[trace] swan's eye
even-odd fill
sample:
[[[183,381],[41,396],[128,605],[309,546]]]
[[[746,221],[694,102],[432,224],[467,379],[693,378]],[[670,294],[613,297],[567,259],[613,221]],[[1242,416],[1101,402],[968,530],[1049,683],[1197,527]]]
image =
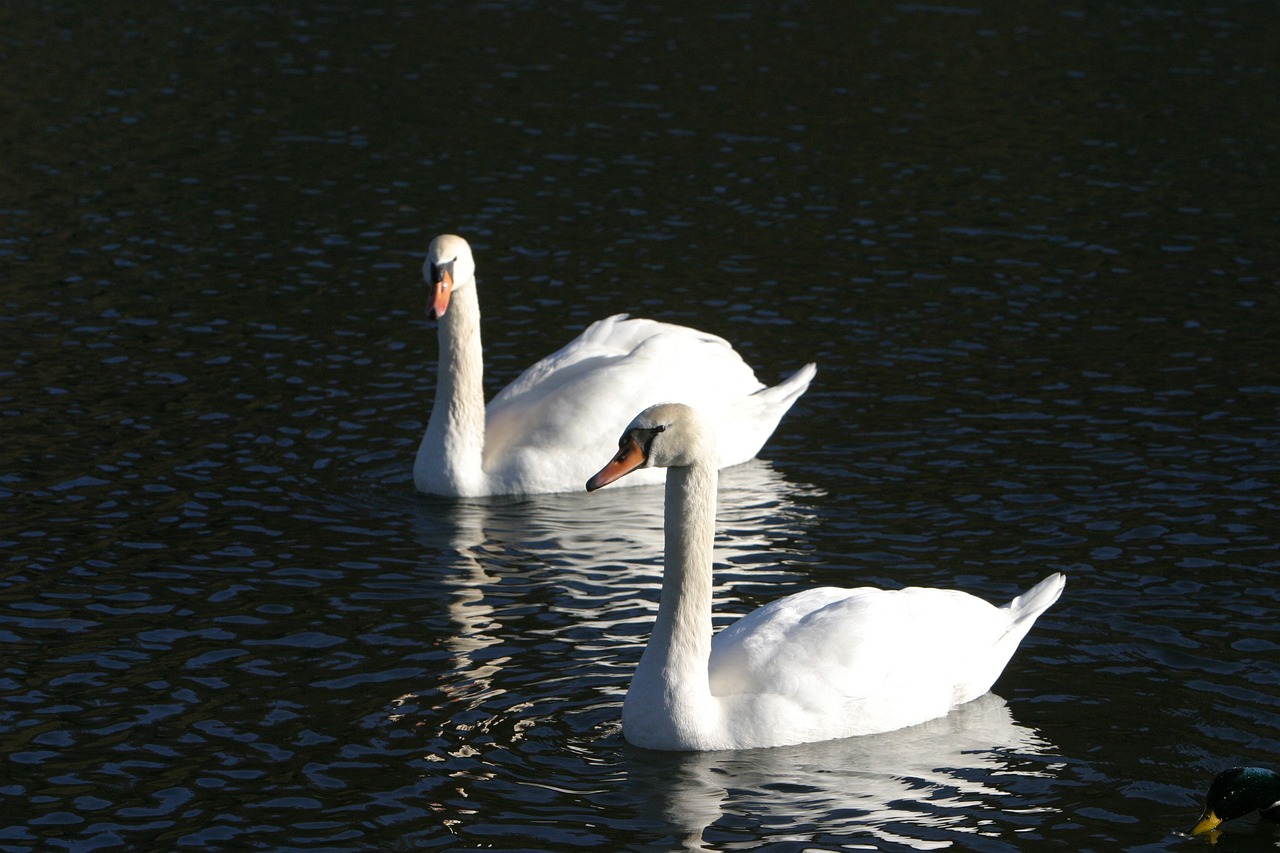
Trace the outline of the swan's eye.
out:
[[[446,288],[451,287],[453,276],[453,267],[457,257],[439,264],[431,263],[430,268],[431,276],[433,285],[443,282]]]
[[[648,459],[652,444],[657,434],[665,431],[666,426],[660,425],[643,431],[647,433],[647,437],[643,444],[643,454]]]

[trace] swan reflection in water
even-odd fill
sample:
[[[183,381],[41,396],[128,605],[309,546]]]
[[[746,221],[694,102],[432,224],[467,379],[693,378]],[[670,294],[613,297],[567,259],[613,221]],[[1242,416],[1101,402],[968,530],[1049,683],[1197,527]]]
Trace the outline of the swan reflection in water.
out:
[[[1041,787],[1031,779],[1055,774],[1049,745],[1033,730],[1015,723],[1003,699],[990,693],[942,717],[907,729],[855,738],[768,749],[699,753],[651,752],[624,744],[617,718],[633,663],[620,664],[626,643],[637,657],[651,625],[662,574],[663,492],[657,485],[608,492],[452,501],[415,501],[414,534],[424,551],[422,570],[441,602],[433,636],[450,657],[446,670],[432,687],[404,695],[395,705],[418,724],[436,728],[425,758],[465,789],[486,783],[497,772],[453,760],[481,749],[518,750],[525,737],[554,737],[589,762],[579,770],[607,790],[617,785],[638,819],[665,827],[689,850],[702,849],[704,831],[731,833],[745,820],[769,827],[770,841],[839,837],[874,846],[937,850],[979,833],[1004,834],[1017,819],[1028,827],[1038,825],[1036,801],[1019,793]],[[766,462],[755,461],[722,472],[719,494],[716,601],[733,602],[735,584],[765,584],[798,577],[776,560],[812,521],[805,499],[814,489],[790,483]],[[564,636],[565,658],[548,662],[529,647],[530,611],[538,612],[536,642]],[[560,720],[552,735],[528,732],[535,721]],[[466,820],[443,802],[435,806],[459,824]],[[763,569],[755,565],[763,553],[772,555]]]
[[[769,827],[769,842],[813,842],[817,836],[924,850],[945,848],[978,835],[1001,836],[1012,843],[1012,816],[1056,811],[1027,801],[1019,792],[1035,785],[1029,780],[1053,775],[1052,757],[1030,758],[1052,748],[1035,730],[1015,723],[1004,700],[991,692],[941,717],[913,727],[885,733],[794,746],[724,752],[674,753],[627,748],[627,790],[644,805],[645,816],[666,823],[686,850],[702,850],[706,829],[725,817],[727,841],[743,821]],[[1024,826],[1035,826],[1043,818],[1027,817]]]
[[[595,569],[634,564],[641,561],[652,562],[653,573],[660,575],[664,533],[663,487],[659,485],[640,486],[614,492],[586,493],[585,480],[581,492],[441,501],[423,500],[417,507],[416,539],[427,548],[493,556],[493,548],[522,548],[554,563],[572,564],[579,569]],[[721,471],[717,513],[716,563],[732,562],[737,555],[750,554],[775,539],[797,536],[805,509],[797,505],[796,498],[821,496],[821,491],[811,486],[793,484],[766,462],[756,459]]]
[[[424,551],[423,573],[437,586],[447,612],[438,640],[453,654],[453,669],[437,686],[456,708],[457,701],[471,708],[503,690],[495,681],[510,659],[493,648],[522,634],[514,623],[533,601],[548,611],[561,613],[565,631],[585,626],[609,633],[621,622],[635,620],[647,630],[661,583],[663,543],[663,491],[660,484],[588,494],[584,492],[459,500],[420,498],[413,503],[413,535]],[[777,541],[797,538],[809,512],[795,498],[819,493],[814,487],[792,484],[766,461],[752,460],[721,472],[715,558],[718,565],[749,564],[747,569],[717,579],[717,600],[732,603],[735,579],[753,584],[772,582],[791,574],[771,559],[767,572],[749,568],[759,554],[778,550]],[[601,653],[616,654],[618,642],[605,640]],[[399,708],[415,696],[407,693],[394,703]]]

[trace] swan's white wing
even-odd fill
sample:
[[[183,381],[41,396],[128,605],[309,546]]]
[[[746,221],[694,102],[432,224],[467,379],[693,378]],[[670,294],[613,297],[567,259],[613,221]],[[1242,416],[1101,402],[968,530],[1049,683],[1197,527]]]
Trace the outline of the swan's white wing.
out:
[[[526,489],[537,490],[540,482],[560,481],[583,482],[616,450],[618,435],[637,413],[654,402],[677,401],[697,405],[713,418],[764,388],[741,358],[724,339],[679,326],[617,315],[597,322],[563,348],[530,367],[490,402],[486,409],[485,466],[493,476],[513,478]],[[650,482],[662,475],[636,472],[647,475]]]
[[[710,671],[712,694],[723,697],[738,694],[771,694],[786,697],[800,707],[832,707],[835,697],[842,697],[849,714],[867,714],[867,727],[884,725],[884,713],[927,719],[987,691],[991,682],[981,683],[992,669],[988,661],[1004,651],[999,641],[1011,625],[1009,613],[965,592],[915,587],[901,590],[820,588],[800,593],[764,606],[724,629],[714,640]],[[888,696],[902,709],[877,707]]]
[[[557,351],[530,366],[494,397],[489,406],[504,406],[529,395],[543,396],[552,393],[556,386],[570,383],[579,372],[631,356],[642,345],[676,346],[696,350],[699,355],[712,360],[711,370],[734,373],[754,391],[763,386],[727,341],[719,337],[686,327],[644,319],[628,319],[628,314],[618,314],[594,322],[576,338]],[[640,405],[633,416],[652,402]]]

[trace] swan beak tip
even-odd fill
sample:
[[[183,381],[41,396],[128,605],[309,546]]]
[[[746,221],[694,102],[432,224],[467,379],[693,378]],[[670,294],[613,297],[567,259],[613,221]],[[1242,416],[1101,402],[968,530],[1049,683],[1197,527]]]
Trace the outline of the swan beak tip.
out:
[[[592,492],[606,486],[627,473],[630,469],[623,470],[619,459],[614,459],[586,481],[586,492]]]
[[[620,450],[608,464],[589,479],[586,484],[586,491],[591,492],[611,483],[634,470],[642,466],[645,461],[645,455],[643,450],[634,438],[628,437],[621,442]]]
[[[432,283],[432,298],[427,308],[427,313],[430,318],[438,320],[446,313],[453,283],[451,272],[447,267],[440,267],[438,279]]]

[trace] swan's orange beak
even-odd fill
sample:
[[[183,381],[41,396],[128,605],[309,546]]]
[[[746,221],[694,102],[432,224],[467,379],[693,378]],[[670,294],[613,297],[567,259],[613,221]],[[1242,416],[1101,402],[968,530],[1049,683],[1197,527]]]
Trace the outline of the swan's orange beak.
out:
[[[442,265],[433,269],[433,291],[428,313],[433,319],[440,319],[446,312],[453,284],[451,265]]]
[[[642,465],[645,460],[645,452],[633,436],[627,435],[621,440],[619,452],[608,464],[588,480],[586,484],[586,490],[590,492],[600,488],[618,479]]]

